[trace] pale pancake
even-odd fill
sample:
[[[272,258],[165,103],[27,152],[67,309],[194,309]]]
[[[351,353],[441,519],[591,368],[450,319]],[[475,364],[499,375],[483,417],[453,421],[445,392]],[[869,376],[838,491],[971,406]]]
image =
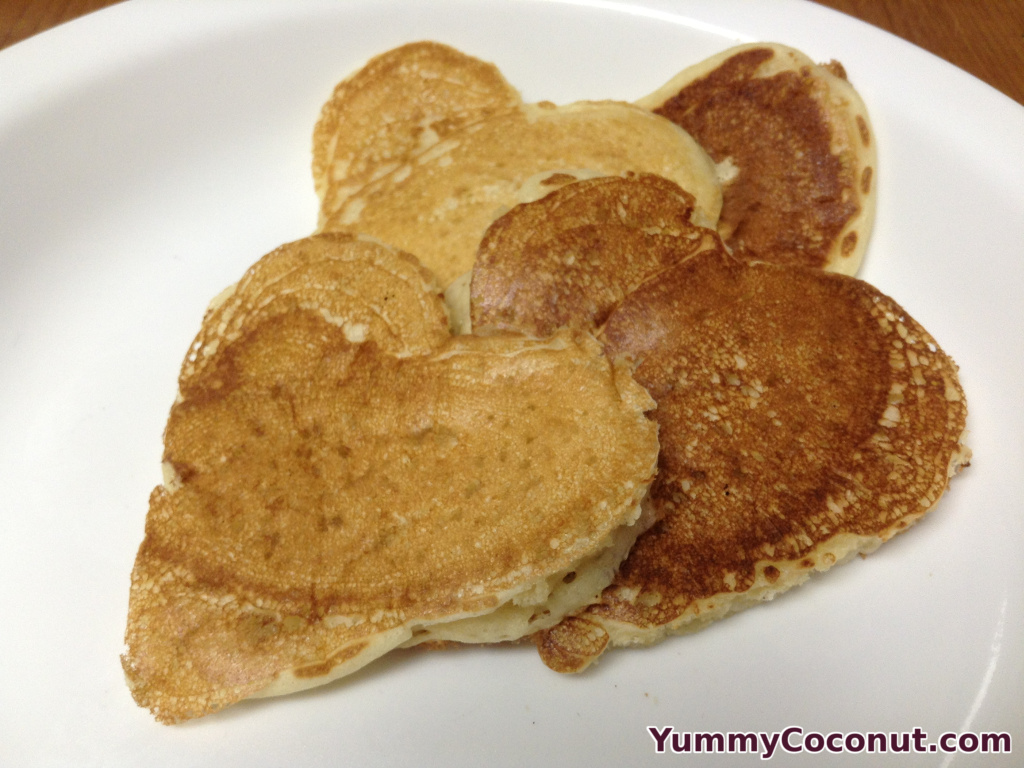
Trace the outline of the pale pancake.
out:
[[[874,221],[877,158],[867,109],[837,61],[821,67],[799,51],[777,44],[759,43],[735,47],[682,71],[663,86],[637,103],[675,121],[692,135],[718,164],[723,190],[723,207],[717,229],[734,254],[743,259],[812,266],[854,276],[861,263]]]
[[[514,208],[491,225],[484,236],[472,272],[470,295],[471,325],[475,332],[509,329],[544,337],[561,327],[594,331],[626,296],[654,274],[703,250],[723,248],[715,231],[692,223],[694,197],[667,179],[649,174],[630,174],[626,177],[604,177],[570,183],[534,201]]]
[[[179,394],[165,430],[166,483],[152,492],[145,534],[133,571],[123,667],[134,698],[164,723],[205,715],[247,697],[279,694],[319,685],[356,670],[394,647],[435,639],[486,642],[508,640],[552,623],[597,597],[638,533],[650,523],[639,507],[656,469],[657,428],[643,413],[654,404],[624,366],[610,363],[594,339],[561,334],[542,342],[520,336],[450,337],[438,285],[409,255],[353,236],[332,233],[289,244],[264,257],[210,310],[183,366]]]
[[[578,103],[559,107],[545,102],[486,117],[460,129],[396,170],[362,188],[322,225],[324,231],[358,231],[417,255],[445,287],[471,268],[480,241],[490,222],[517,204],[524,185],[538,174],[565,169],[581,169],[604,175],[620,175],[628,171],[651,172],[676,182],[695,197],[695,222],[714,227],[722,201],[712,161],[690,136],[669,121],[632,105],[610,101]]]
[[[649,644],[671,634],[695,630],[742,608],[767,600],[857,553],[867,553],[932,510],[970,454],[962,443],[967,408],[954,363],[899,305],[862,280],[805,267],[742,263],[722,253],[705,252],[665,271],[628,296],[601,331],[608,355],[639,361],[635,375],[659,404],[652,414],[660,426],[659,474],[646,502],[662,519],[639,539],[601,601],[535,638],[544,661],[559,672],[580,671],[611,645]]]
[[[337,212],[347,198],[367,183],[405,163],[414,154],[424,151],[459,128],[492,113],[512,109],[522,103],[517,91],[509,85],[496,67],[435,41],[406,44],[377,56],[351,76],[340,82],[324,105],[314,131],[312,168],[316,191],[321,201],[320,222]]]

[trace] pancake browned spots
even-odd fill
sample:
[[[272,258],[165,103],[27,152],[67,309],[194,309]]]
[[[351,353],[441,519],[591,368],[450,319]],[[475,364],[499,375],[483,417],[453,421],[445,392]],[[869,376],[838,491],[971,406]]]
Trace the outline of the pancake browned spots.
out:
[[[483,238],[472,273],[471,296],[472,325],[474,329],[512,329],[543,337],[564,326],[594,330],[606,320],[608,313],[647,278],[703,249],[722,247],[715,231],[691,223],[695,198],[671,181],[649,174],[630,174],[625,177],[605,177],[571,183],[534,202],[517,206],[490,226]]]
[[[710,251],[665,271],[626,298],[601,331],[608,354],[638,360],[635,376],[659,403],[653,415],[660,427],[659,473],[648,500],[664,517],[638,541],[600,602],[580,616],[603,627],[616,645],[652,642],[671,632],[690,630],[803,582],[810,568],[824,570],[855,552],[868,552],[933,509],[969,453],[961,444],[967,410],[954,365],[927,332],[890,299],[862,281],[809,268],[744,263]],[[564,627],[537,642],[558,669],[566,666],[552,639],[572,633]],[[593,659],[580,658],[577,670]]]
[[[873,198],[864,168],[874,165],[868,125],[862,103],[835,62],[830,68],[816,66],[799,52],[776,45],[750,45],[720,55],[685,72],[642,102],[692,134],[719,165],[723,176],[723,207],[718,230],[735,255],[743,259],[821,267],[848,274],[855,274],[873,218]],[[844,239],[852,228],[858,230],[863,246],[856,250],[856,238]]]

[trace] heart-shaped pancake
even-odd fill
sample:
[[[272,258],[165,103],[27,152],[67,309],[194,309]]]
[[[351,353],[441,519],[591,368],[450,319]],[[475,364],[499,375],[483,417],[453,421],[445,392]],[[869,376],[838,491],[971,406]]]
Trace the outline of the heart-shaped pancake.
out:
[[[807,267],[743,263],[722,252],[707,251],[664,271],[625,298],[600,331],[608,355],[637,360],[636,377],[656,400],[661,444],[658,476],[646,502],[662,519],[638,541],[600,602],[535,637],[544,662],[558,671],[580,671],[610,645],[652,644],[669,634],[696,630],[730,613],[768,599],[857,554],[869,552],[934,509],[952,477],[970,458],[963,441],[967,408],[955,365],[930,335],[895,302],[864,281]]]
[[[289,244],[264,257],[208,313],[184,365],[165,434],[166,483],[154,490],[132,577],[124,667],[134,697],[165,723],[201,716],[250,696],[273,695],[322,684],[357,669],[395,647],[438,638],[482,642],[508,640],[551,624],[597,597],[639,532],[650,524],[639,507],[655,471],[658,429],[643,413],[654,404],[624,366],[610,363],[594,339],[560,334],[542,342],[520,336],[450,337],[438,286],[416,260],[389,247],[348,235],[332,233]]]
[[[932,509],[970,453],[961,443],[967,411],[955,366],[929,335],[893,301],[863,281],[809,267],[744,262],[727,254],[718,240],[688,222],[687,196],[645,176],[574,182],[537,201],[513,209],[489,229],[473,272],[470,311],[477,325],[546,333],[561,326],[581,333],[597,329],[609,357],[638,365],[633,375],[659,404],[651,416],[660,426],[659,473],[644,504],[658,523],[638,540],[602,599],[534,637],[545,663],[564,673],[584,669],[610,645],[650,644],[671,633],[688,631],[780,593],[858,552],[867,553]]]

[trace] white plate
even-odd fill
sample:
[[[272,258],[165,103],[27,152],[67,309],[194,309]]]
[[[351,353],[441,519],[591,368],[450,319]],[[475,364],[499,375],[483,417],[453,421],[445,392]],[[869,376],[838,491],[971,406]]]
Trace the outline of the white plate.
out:
[[[656,755],[647,726],[672,726],[679,731],[910,731],[1008,731],[1024,751],[1024,376],[1021,286],[1024,282],[1024,109],[953,67],[875,29],[805,2],[443,2],[268,2],[250,5],[222,2],[132,2],[97,13],[0,52],[0,762],[4,765],[451,765],[636,765],[684,761],[687,755]],[[528,100],[641,96],[684,67],[741,40],[779,40],[822,60],[840,59],[869,106],[881,153],[878,221],[862,275],[903,304],[961,365],[975,459],[933,515],[871,556],[842,567],[771,603],[647,651],[609,653],[592,672],[570,679],[548,672],[530,647],[396,655],[332,687],[285,699],[248,703],[180,728],[159,726],[130,700],[119,665],[131,565],[142,534],[149,490],[160,481],[161,436],[179,366],[208,300],[267,250],[313,231],[317,206],[308,169],[311,128],[333,84],[366,57],[408,40],[435,38],[496,62]],[[949,755],[890,756],[885,765],[945,765]],[[1011,765],[1014,756],[959,755],[952,764]],[[828,765],[875,765],[869,754],[830,757]],[[755,754],[733,754],[707,764],[754,765]],[[782,755],[773,763],[817,764],[818,757]]]

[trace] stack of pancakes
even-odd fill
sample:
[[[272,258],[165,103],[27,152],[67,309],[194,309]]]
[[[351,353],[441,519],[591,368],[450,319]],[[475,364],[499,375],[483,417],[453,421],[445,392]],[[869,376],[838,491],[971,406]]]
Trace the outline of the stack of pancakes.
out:
[[[744,46],[689,69],[638,103],[525,104],[494,66],[437,43],[416,43],[384,53],[337,86],[314,131],[314,179],[321,203],[319,232],[265,255],[212,303],[185,361],[165,434],[164,484],[154,490],[132,578],[124,667],[132,694],[164,723],[202,716],[245,698],[289,693],[342,677],[398,646],[534,640],[546,665],[560,671],[580,671],[611,645],[647,644],[768,598],[853,555],[870,551],[932,510],[969,454],[961,442],[967,410],[954,363],[894,301],[855,277],[873,219],[875,155],[866,111],[837,64],[817,67],[798,52],[776,45]]]

